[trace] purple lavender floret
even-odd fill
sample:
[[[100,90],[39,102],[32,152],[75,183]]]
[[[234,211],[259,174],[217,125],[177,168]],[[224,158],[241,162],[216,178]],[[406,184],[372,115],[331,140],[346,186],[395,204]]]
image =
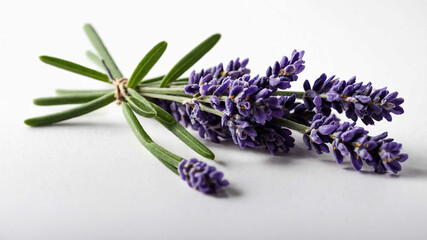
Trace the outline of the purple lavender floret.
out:
[[[380,149],[379,156],[380,154],[381,161],[376,161],[372,162],[373,166],[380,172],[385,172],[383,168],[384,166],[384,168],[393,172],[396,173],[401,170],[401,168],[400,163],[405,161],[408,159],[408,155],[400,152],[402,145],[393,141],[393,139],[384,139]]]
[[[286,153],[289,152],[290,148],[294,147],[295,139],[291,136],[292,132],[288,129],[269,122],[265,124],[267,125],[261,127],[257,132],[257,136],[255,140],[257,146],[262,146],[272,154],[274,154],[280,150]]]
[[[290,112],[289,116],[286,116],[284,113],[284,117],[295,122],[305,125],[311,125],[312,120],[313,118],[316,114],[314,111],[310,110],[307,109],[304,103],[297,103],[292,112]]]
[[[224,68],[222,62],[217,66],[203,70],[197,73],[195,71],[191,72],[188,82],[188,84],[185,88],[186,93],[194,95],[200,92],[201,96],[211,95],[224,81],[224,79],[229,79],[233,80],[250,73],[250,70],[246,67],[250,59],[244,59],[241,63],[239,57],[235,61],[231,60],[225,69]]]
[[[293,94],[290,96],[280,96],[278,99],[279,103],[278,104],[281,108],[283,112],[282,118],[288,118],[293,110],[299,105],[299,104],[295,102],[296,98],[296,96],[297,95]]]
[[[214,193],[221,188],[229,185],[229,182],[223,178],[223,173],[216,170],[216,168],[196,159],[197,158],[192,158],[188,160],[182,160],[178,167],[178,171],[182,179],[187,182],[189,186],[195,189],[204,193]]]
[[[219,137],[226,139],[230,139],[231,137],[230,133],[224,129],[221,123],[221,118],[213,114],[206,112],[200,110],[200,104],[197,100],[193,100],[185,105],[186,110],[186,114],[189,118],[191,125],[193,129],[199,132],[200,137],[204,138],[205,136],[210,138],[213,142],[220,143]]]
[[[403,98],[398,98],[398,92],[390,92],[385,88],[373,90],[371,83],[365,84],[362,82],[356,82],[356,76],[347,81],[336,79],[333,76],[329,78],[323,73],[314,83],[312,89],[307,79],[304,84],[305,91],[304,100],[307,109],[311,110],[315,109],[317,113],[321,113],[326,116],[330,115],[332,107],[340,113],[344,111],[347,117],[355,121],[360,118],[364,124],[369,125],[374,124],[374,120],[379,121],[384,118],[388,121],[392,120],[391,113],[398,115],[402,114],[404,111],[400,105],[404,102]]]
[[[281,150],[284,152],[289,152],[290,148],[294,147],[294,139],[291,135],[292,133],[290,130],[273,123],[267,122],[263,125],[255,123],[251,123],[247,121],[239,119],[239,115],[235,115],[232,117],[228,117],[224,114],[222,118],[222,125],[227,127],[230,133],[235,144],[239,145],[243,149],[246,147],[258,147],[262,146],[272,154],[274,154]]]
[[[338,164],[342,164],[345,155],[350,157],[353,166],[358,172],[362,167],[364,162],[368,165],[373,167],[375,172],[382,173],[389,171],[396,173],[400,171],[401,167],[400,163],[407,160],[408,155],[400,152],[402,145],[393,141],[393,139],[387,138],[387,132],[373,137],[369,136],[367,131],[361,127],[356,127],[354,122],[352,123],[346,122],[340,123],[338,119],[333,115],[327,117],[320,114],[316,114],[310,128],[304,136],[303,139],[308,148],[320,154],[324,152],[329,152],[328,143],[332,143],[334,156]]]
[[[329,153],[329,147],[325,144],[330,143],[334,140],[333,139],[330,134],[334,133],[339,126],[339,121],[333,114],[329,117],[324,116],[321,114],[316,114],[313,118],[310,129],[304,134],[303,139],[304,142],[308,148],[308,150],[312,150],[319,154],[325,153]]]
[[[197,105],[196,110],[192,114],[195,103],[189,103],[185,105],[175,102],[164,100],[157,99],[155,103],[161,107],[169,113],[182,125],[186,127],[190,126],[193,130],[198,131],[200,137],[203,138],[207,137],[212,141],[216,143],[220,143],[220,138],[226,139],[230,139],[231,136],[227,129],[223,128],[221,125],[221,118],[216,115],[201,111]]]
[[[232,117],[228,117],[225,113],[222,118],[222,122],[221,125],[226,128],[227,128],[231,135],[233,142],[238,145],[243,149],[248,146],[249,147],[255,147],[256,145],[254,138],[258,135],[253,126],[248,121],[242,120],[240,119],[239,115],[236,115]]]
[[[305,92],[303,99],[306,109],[310,111],[315,109],[317,113],[321,113],[325,116],[330,116],[332,104],[321,97],[322,93],[324,95],[332,86],[334,82],[336,82],[335,76],[327,77],[326,74],[322,74],[319,78],[315,80],[312,88],[308,80],[305,81],[303,85]]]
[[[251,84],[251,80],[249,75],[245,75],[240,78],[233,81],[229,88],[229,92],[225,102],[225,109],[224,113],[228,116],[231,116],[237,114],[241,115],[241,118],[248,118],[249,121],[263,124],[267,121],[271,121],[274,118],[280,118],[283,114],[283,110],[282,110],[277,97],[271,96],[273,91],[269,89],[263,89]],[[216,107],[215,103],[212,107]]]
[[[275,62],[273,66],[268,67],[266,73],[266,81],[268,81],[268,85],[265,85],[261,87],[268,87],[272,89],[286,89],[291,87],[290,82],[298,80],[298,74],[302,72],[305,68],[303,57],[305,52],[301,51],[294,50],[289,60],[285,55],[280,62]]]
[[[367,135],[369,132],[360,127],[355,127],[354,124],[344,123],[334,135],[337,137],[333,142],[334,154],[338,163],[341,163],[344,156],[350,155],[351,161],[356,170],[361,170],[364,161],[370,166],[374,167],[375,171],[379,173],[384,173],[388,170],[396,173],[400,171],[401,167],[400,163],[406,161],[409,155],[400,152],[402,145],[393,141],[391,138],[386,138],[388,134],[385,132],[377,136],[371,137]]]

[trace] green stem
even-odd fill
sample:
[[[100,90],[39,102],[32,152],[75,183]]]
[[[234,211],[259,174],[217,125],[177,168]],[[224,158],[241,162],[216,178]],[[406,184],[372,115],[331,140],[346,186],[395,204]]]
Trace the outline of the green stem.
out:
[[[170,95],[166,95],[147,93],[139,93],[142,95],[148,97],[166,100],[177,102],[183,104],[185,104],[185,102],[190,100],[193,98],[187,97],[176,96]],[[220,111],[207,106],[202,104],[200,104],[200,110],[214,114],[218,116],[222,117],[223,113]]]
[[[208,96],[200,96],[195,98],[200,102],[209,103],[209,104],[212,103],[210,99],[212,96],[210,95]],[[227,98],[227,96],[218,96],[218,97],[220,101],[224,101],[225,102]]]
[[[199,104],[200,108],[201,111],[208,112],[216,115],[220,117],[224,116],[222,115],[224,114],[220,111],[216,109],[214,109],[203,104]]]
[[[308,129],[309,131],[310,127],[307,126],[290,120],[282,118],[276,118],[272,120],[279,125],[290,129],[295,130],[301,133],[301,134],[305,134]]]
[[[161,99],[166,100],[177,102],[182,104],[187,101],[191,100],[191,98],[187,97],[180,96],[166,95],[150,93],[139,93],[142,95],[146,97]]]
[[[181,88],[166,88],[148,87],[138,87],[136,90],[140,93],[145,93],[162,94],[173,95],[177,96],[181,96],[192,97],[192,95],[190,95],[186,94],[184,90]]]
[[[160,81],[164,78],[164,74],[163,76],[161,76],[154,78],[141,81],[141,84],[140,82],[139,86],[143,86],[150,85],[158,86]],[[188,78],[182,78],[178,79],[172,83],[170,84],[173,85],[187,85],[188,81]]]
[[[305,93],[306,92],[294,91],[281,91],[279,90],[275,92],[274,91],[273,96],[292,96],[290,95],[295,94],[296,96],[296,98],[302,99]]]

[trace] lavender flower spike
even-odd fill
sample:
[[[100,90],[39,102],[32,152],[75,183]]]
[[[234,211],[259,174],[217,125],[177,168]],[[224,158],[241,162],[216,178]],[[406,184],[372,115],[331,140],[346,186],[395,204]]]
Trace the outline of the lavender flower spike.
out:
[[[404,102],[403,98],[398,97],[398,92],[390,92],[385,88],[374,90],[371,83],[364,84],[361,82],[356,82],[356,77],[353,77],[347,81],[337,79],[333,76],[329,78],[323,73],[314,83],[312,89],[307,79],[304,84],[305,91],[304,98],[305,107],[309,110],[315,109],[317,113],[321,113],[326,116],[330,115],[332,107],[340,113],[344,111],[347,117],[355,121],[360,118],[365,125],[373,125],[374,121],[380,121],[384,118],[388,121],[392,120],[391,113],[398,115],[403,114],[404,110],[400,105]]]
[[[214,166],[209,166],[205,163],[200,161],[195,158],[190,159],[181,161],[178,167],[179,174],[184,181],[187,181],[188,185],[193,188],[204,193],[214,193],[221,188],[229,185],[229,182],[223,178],[223,173],[216,170]]]
[[[387,132],[373,137],[368,135],[368,131],[361,127],[356,127],[354,123],[344,122],[340,124],[338,119],[333,115],[326,117],[321,114],[315,114],[310,128],[304,136],[304,141],[308,148],[320,154],[324,152],[330,152],[326,144],[332,142],[334,156],[338,164],[342,164],[344,156],[350,156],[353,167],[358,171],[362,168],[364,162],[368,165],[373,167],[375,172],[382,173],[389,171],[396,173],[400,171],[401,167],[400,163],[407,160],[408,155],[400,152],[402,144],[396,143],[392,138],[387,138]]]

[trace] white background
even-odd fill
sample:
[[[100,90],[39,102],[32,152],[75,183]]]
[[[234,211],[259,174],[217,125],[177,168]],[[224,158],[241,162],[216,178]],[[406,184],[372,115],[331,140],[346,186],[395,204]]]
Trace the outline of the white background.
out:
[[[0,64],[1,78],[0,125],[0,239],[191,239],[199,237],[205,239],[361,239],[427,239],[427,164],[425,154],[426,147],[427,33],[427,1],[153,1],[10,1],[0,0]],[[224,172],[232,185],[217,197],[204,195],[189,188],[142,147],[129,129],[119,107],[114,104],[86,116],[49,127],[30,128],[22,123],[25,118],[55,112],[69,107],[38,107],[31,104],[34,97],[53,96],[55,88],[106,88],[105,84],[41,64],[37,57],[43,54],[64,58],[92,67],[84,52],[92,47],[81,29],[87,21],[94,25],[125,75],[129,76],[143,55],[157,42],[165,40],[169,43],[168,50],[150,74],[156,76],[164,73],[191,48],[213,33],[221,32],[222,38],[216,47],[194,67],[200,69],[238,57],[249,57],[251,72],[263,74],[267,66],[295,49],[306,50],[306,69],[292,89],[302,89],[303,79],[314,79],[322,73],[335,74],[345,80],[356,74],[360,81],[371,82],[378,88],[387,86],[405,98],[405,114],[394,118],[393,122],[382,122],[368,128],[373,135],[386,131],[404,146],[402,150],[410,156],[399,175],[376,175],[368,167],[361,172],[354,171],[348,161],[338,166],[331,155],[320,156],[305,150],[300,135],[295,134],[297,145],[289,154],[273,156],[261,150],[241,150],[230,142],[219,145],[203,140],[215,153],[218,161],[212,164]],[[143,125],[159,144],[187,158],[196,155],[153,120],[141,119]]]

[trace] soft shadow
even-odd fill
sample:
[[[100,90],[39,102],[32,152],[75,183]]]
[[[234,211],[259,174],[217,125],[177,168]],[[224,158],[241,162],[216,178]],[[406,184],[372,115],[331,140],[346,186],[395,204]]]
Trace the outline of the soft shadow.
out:
[[[427,178],[427,170],[425,169],[415,168],[411,168],[403,166],[403,168],[401,172],[398,174],[403,178]]]
[[[328,164],[332,164],[338,166],[344,166],[344,169],[348,170],[352,169],[354,170],[354,168],[352,166],[351,162],[347,161],[343,161],[343,163],[339,164],[334,158],[335,157],[331,156],[332,158],[328,158],[320,159],[320,161]]]
[[[221,166],[227,166],[227,162],[222,160],[218,160],[216,159],[212,161]]]
[[[235,198],[243,196],[241,191],[237,189],[232,186],[227,186],[227,187],[219,189],[217,193],[209,195],[210,196],[221,199],[224,198]]]
[[[391,172],[382,173],[378,173],[373,170],[364,170],[356,171],[352,166],[343,168],[345,170],[358,173],[360,174],[378,177],[387,177],[396,179],[401,178],[409,178],[407,177],[416,178],[427,178],[427,171],[423,169],[416,169],[406,168],[402,169],[402,171],[397,174],[395,174]]]
[[[304,148],[299,146],[295,146],[295,147],[290,149],[289,153],[285,153],[281,152],[271,156],[270,158],[266,160],[267,163],[272,164],[286,165],[292,163],[295,159],[302,160],[300,159],[305,159],[311,155],[313,154]],[[262,149],[266,154],[269,154],[266,150]]]
[[[387,175],[389,175],[391,174],[387,173],[379,173],[375,172],[372,170],[373,171],[365,170],[361,169],[360,171],[355,170],[352,166],[347,167],[343,168],[345,170],[350,171],[352,172],[366,175],[377,176],[383,177]],[[393,175],[397,176],[398,175],[392,174],[391,175]]]
[[[290,157],[285,157],[281,155],[272,155],[265,161],[267,164],[280,165],[288,165],[292,163],[293,161],[294,160]]]

